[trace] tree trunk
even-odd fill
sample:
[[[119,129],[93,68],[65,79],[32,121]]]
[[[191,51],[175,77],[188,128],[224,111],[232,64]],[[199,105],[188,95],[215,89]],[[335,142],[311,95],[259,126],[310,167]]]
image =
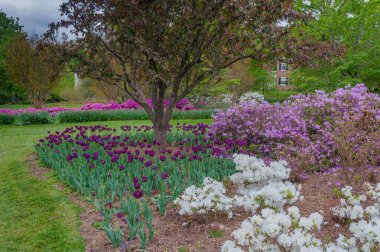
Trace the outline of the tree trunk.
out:
[[[154,124],[155,128],[154,127],[155,140],[159,142],[160,146],[165,147],[167,146],[167,132],[168,124],[165,125],[162,121],[163,121],[163,118],[162,118],[158,120],[160,120],[160,122]]]

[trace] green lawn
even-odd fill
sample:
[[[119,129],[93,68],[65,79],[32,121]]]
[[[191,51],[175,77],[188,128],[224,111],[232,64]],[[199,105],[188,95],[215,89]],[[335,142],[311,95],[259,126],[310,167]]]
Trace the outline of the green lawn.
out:
[[[283,90],[274,89],[270,90],[265,90],[264,96],[267,101],[271,103],[280,102],[281,102],[288,99],[290,96],[295,95],[300,93],[299,91],[293,90]]]
[[[21,126],[0,126],[0,251],[84,251],[85,244],[79,233],[80,220],[79,215],[81,210],[70,202],[64,193],[57,190],[54,186],[54,179],[40,180],[33,177],[29,174],[25,159],[34,152],[33,144],[46,134],[47,130],[56,131],[75,125],[94,125],[99,124],[117,128],[122,125],[135,125],[150,124],[150,121],[115,121],[113,122],[97,122],[77,124],[64,124]],[[171,122],[174,124],[178,122],[195,123],[211,123],[212,120],[180,120]]]

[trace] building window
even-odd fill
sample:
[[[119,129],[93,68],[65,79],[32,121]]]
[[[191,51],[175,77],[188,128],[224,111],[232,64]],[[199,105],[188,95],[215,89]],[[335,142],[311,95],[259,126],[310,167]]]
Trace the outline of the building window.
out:
[[[280,77],[279,80],[279,85],[283,85],[282,86],[288,85],[288,78],[286,77]]]
[[[288,65],[285,63],[280,63],[279,65],[280,71],[287,71],[288,69]]]

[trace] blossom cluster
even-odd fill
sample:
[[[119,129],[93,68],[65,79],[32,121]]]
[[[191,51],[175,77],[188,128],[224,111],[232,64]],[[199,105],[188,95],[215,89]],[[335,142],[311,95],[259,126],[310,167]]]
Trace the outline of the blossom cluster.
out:
[[[367,200],[366,196],[362,195],[353,195],[352,188],[348,186],[341,189],[340,194],[342,199],[344,199],[344,203],[339,206],[332,208],[334,214],[338,215],[338,218],[348,218],[358,221],[350,223],[349,230],[352,234],[351,238],[340,234],[336,241],[331,243],[325,244],[314,236],[312,231],[317,229],[319,230],[323,224],[323,216],[318,213],[313,213],[308,217],[301,217],[298,207],[293,206],[289,207],[285,210],[282,209],[275,211],[269,208],[264,208],[260,214],[256,214],[242,223],[240,228],[231,233],[235,240],[229,240],[225,242],[221,249],[222,252],[254,251],[304,251],[333,252],[380,251],[380,182],[374,187],[368,184],[368,194],[375,202],[373,205],[367,206],[364,211],[360,204]]]
[[[297,207],[291,207],[283,212],[277,212],[272,209],[266,208],[261,211],[261,214],[254,215],[250,218],[243,221],[240,228],[233,232],[234,241],[229,240],[224,243],[221,249],[222,252],[239,251],[246,251],[242,248],[249,248],[249,251],[313,251],[313,249],[320,247],[321,241],[313,236],[311,232],[315,229],[320,229],[323,222],[323,216],[318,213],[313,213],[308,217],[301,217]]]
[[[230,180],[238,186],[238,192],[234,197],[230,198],[226,195],[226,190],[223,184],[207,177],[200,188],[193,186],[189,187],[174,203],[180,206],[179,214],[205,214],[211,211],[226,212],[230,217],[232,216],[231,207],[244,207],[245,210],[254,212],[260,207],[270,207],[274,209],[281,209],[286,204],[293,203],[300,199],[300,186],[296,186],[289,182],[284,180],[289,178],[290,169],[286,167],[286,162],[282,161],[272,163],[267,165],[261,160],[254,157],[242,154],[235,154],[233,159],[238,172],[230,176]]]
[[[173,201],[173,203],[179,205],[180,209],[179,213],[182,215],[187,214],[205,214],[209,212],[215,212],[226,213],[230,217],[232,217],[232,213],[231,209],[233,206],[233,200],[226,196],[226,190],[223,184],[211,178],[207,177],[206,176],[201,187],[197,187],[193,185],[187,188],[183,194],[180,197]]]
[[[344,221],[352,220],[356,220],[364,217],[364,210],[360,203],[367,200],[365,195],[354,195],[352,192],[352,188],[351,186],[347,186],[343,188],[342,188],[340,193],[341,197],[339,205],[332,208],[333,214],[339,218]]]
[[[0,113],[7,114],[17,114],[26,112],[31,113],[44,111],[48,112],[52,115],[55,116],[57,113],[65,111],[78,111],[101,110],[130,110],[141,109],[141,107],[135,100],[129,99],[122,103],[118,103],[114,101],[111,101],[107,103],[88,103],[79,108],[52,107],[48,108],[38,109],[33,108],[19,109],[0,109]],[[188,99],[185,98],[181,100],[176,104],[176,109],[181,110],[194,110],[195,108]],[[164,106],[166,109],[169,105],[170,100],[165,99]],[[145,102],[152,108],[152,101],[153,100],[149,99]]]
[[[250,92],[243,94],[239,99],[239,101],[240,103],[247,102],[260,101],[264,101],[264,95],[256,92]]]
[[[354,87],[341,88],[329,94],[322,91],[317,91],[313,94],[299,94],[282,103],[271,104],[264,102],[243,103],[232,107],[225,111],[219,111],[215,116],[210,131],[216,137],[222,140],[245,140],[243,148],[264,159],[275,160],[281,159],[285,160],[295,169],[319,171],[331,168],[344,166],[344,159],[339,153],[340,149],[337,138],[341,132],[341,128],[345,128],[348,124],[352,124],[353,129],[349,137],[343,137],[352,147],[350,151],[356,151],[366,144],[371,144],[369,149],[374,150],[380,150],[379,132],[380,122],[380,95],[368,92],[365,84],[359,84]],[[380,165],[380,156],[373,150],[367,160],[371,159],[374,166]]]
[[[248,92],[239,97],[238,101],[240,102],[238,103],[248,103],[256,101],[264,101],[264,95],[261,94],[257,92]],[[228,104],[232,103],[233,97],[233,95],[231,94],[224,94],[222,98],[222,102]]]
[[[333,242],[325,244],[313,234],[315,230],[320,230],[324,222],[323,216],[317,212],[313,213],[306,217],[301,215],[298,207],[291,204],[303,199],[300,193],[300,188],[288,181],[289,171],[284,161],[273,162],[267,166],[263,160],[251,156],[240,154],[234,154],[234,161],[238,172],[230,176],[230,180],[240,188],[234,197],[228,197],[222,183],[209,178],[205,179],[203,185],[199,188],[192,185],[174,202],[180,206],[180,214],[206,214],[210,212],[220,211],[225,212],[231,217],[234,207],[243,207],[254,215],[242,222],[240,228],[232,232],[233,240],[227,240],[221,248],[222,252],[259,251],[312,251],[331,252],[378,251],[380,247],[380,183],[373,187],[368,185],[368,194],[375,203],[364,208],[360,205],[367,200],[367,196],[354,194],[351,187],[347,186],[341,189],[339,193],[341,200],[340,204],[332,209],[333,213],[340,219],[350,219],[351,223],[349,227],[352,237],[341,235]]]

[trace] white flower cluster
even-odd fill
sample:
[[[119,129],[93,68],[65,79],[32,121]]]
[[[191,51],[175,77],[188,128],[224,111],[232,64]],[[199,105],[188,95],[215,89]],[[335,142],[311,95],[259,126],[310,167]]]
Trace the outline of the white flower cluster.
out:
[[[364,214],[364,210],[362,206],[361,207],[361,203],[367,199],[364,195],[354,195],[352,192],[352,188],[351,186],[347,186],[341,189],[341,194],[340,205],[336,206],[331,209],[334,215],[338,217],[344,221],[351,220],[355,220],[363,218]]]
[[[368,195],[376,202],[372,205],[368,206],[363,211],[363,207],[359,204],[367,200],[364,195],[353,195],[351,187],[345,187],[341,189],[341,202],[339,206],[332,209],[335,215],[342,219],[359,220],[351,223],[349,229],[353,236],[351,239],[359,239],[361,246],[361,251],[369,252],[376,251],[380,251],[380,182],[374,187],[367,183],[366,185],[368,189]]]
[[[179,212],[181,215],[188,214],[205,214],[209,212],[222,212],[228,214],[229,217],[232,217],[233,200],[225,195],[226,190],[223,184],[211,178],[206,177],[203,182],[202,186],[200,188],[193,185],[193,186],[188,187],[182,195],[173,202],[181,207]]]
[[[256,92],[250,92],[243,94],[239,99],[239,101],[240,103],[245,102],[262,101],[264,101],[264,95]]]
[[[234,231],[232,234],[236,241],[229,241],[225,242],[221,249],[222,252],[239,251],[245,251],[241,248],[246,248],[250,251],[313,251],[313,249],[320,247],[321,241],[312,236],[311,231],[314,229],[320,229],[320,227],[323,222],[323,218],[319,213],[314,213],[306,218],[304,217],[300,218],[298,207],[289,207],[286,212],[277,213],[271,209],[263,209],[260,215],[255,215],[244,221],[239,229]]]
[[[264,208],[272,208],[277,210],[281,210],[285,204],[290,204],[295,202],[301,198],[300,189],[302,188],[287,181],[282,181],[289,178],[290,169],[286,167],[286,161],[273,162],[268,166],[260,159],[245,155],[234,155],[234,161],[236,165],[236,170],[240,172],[233,175],[229,178],[232,182],[238,185],[239,189],[238,194],[231,198],[225,195],[226,191],[222,184],[210,178],[206,178],[201,189],[194,186],[189,187],[180,198],[176,199],[174,203],[180,206],[180,214],[204,214],[210,211],[222,211],[226,212],[231,216],[231,206],[242,207],[246,210],[254,213],[259,207]],[[214,201],[220,201],[219,203],[213,205]]]
[[[276,161],[267,166],[262,159],[258,159],[255,157],[242,154],[236,154],[233,156],[233,160],[236,165],[236,170],[240,172],[235,174],[230,177],[230,178],[233,183],[239,185],[239,191],[242,193],[252,190],[257,190],[263,188],[264,186],[274,182],[279,182],[288,179],[290,172],[290,168],[285,167],[287,165],[286,161]]]
[[[276,162],[266,165],[264,161],[247,155],[234,155],[237,173],[231,176],[230,180],[238,186],[238,193],[232,198],[226,196],[226,190],[221,183],[210,178],[206,178],[201,188],[191,186],[174,202],[181,207],[180,214],[204,214],[210,212],[222,211],[231,216],[233,207],[244,207],[246,211],[251,211],[253,216],[243,221],[240,228],[232,233],[234,240],[227,240],[221,248],[221,252],[264,251],[282,251],[341,252],[345,251],[352,252],[362,251],[367,252],[380,251],[380,183],[373,187],[368,185],[368,194],[376,203],[364,209],[361,205],[366,200],[366,196],[353,194],[351,187],[347,186],[341,189],[340,195],[341,199],[340,204],[332,209],[333,213],[340,218],[351,221],[349,229],[353,236],[348,238],[340,234],[334,243],[324,244],[313,235],[313,230],[319,230],[323,222],[323,216],[318,213],[313,213],[308,217],[302,217],[297,206],[285,207],[294,203],[301,198],[300,187],[286,181],[289,177],[290,169],[286,167],[286,162],[282,161]]]
[[[264,208],[268,207],[280,210],[285,206],[283,205],[293,203],[302,198],[300,192],[301,187],[293,184],[287,181],[282,181],[289,178],[290,169],[286,167],[287,163],[284,161],[280,161],[272,162],[269,166],[265,164],[263,160],[250,156],[239,154],[234,156],[234,161],[236,165],[236,170],[240,172],[233,175],[229,178],[233,183],[238,185],[239,194],[234,197],[235,202],[235,206],[242,206],[245,210],[255,212],[258,207]]]
[[[222,101],[223,103],[227,103],[228,104],[232,102],[232,98],[233,98],[232,94],[224,94],[222,97]]]

